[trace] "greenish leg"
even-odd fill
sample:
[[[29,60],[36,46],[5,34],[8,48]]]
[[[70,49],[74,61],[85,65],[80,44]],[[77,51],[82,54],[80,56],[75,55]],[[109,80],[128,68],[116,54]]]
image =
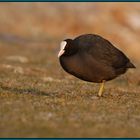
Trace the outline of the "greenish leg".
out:
[[[99,93],[98,91],[98,96],[101,97],[103,93],[104,86],[105,82],[105,80],[103,80],[100,86]]]

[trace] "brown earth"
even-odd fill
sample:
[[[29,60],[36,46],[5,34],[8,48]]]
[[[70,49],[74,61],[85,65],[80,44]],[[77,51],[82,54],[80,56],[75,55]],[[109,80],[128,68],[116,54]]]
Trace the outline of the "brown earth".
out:
[[[1,17],[0,24],[0,137],[140,137],[140,65],[140,46],[139,48],[140,41],[139,37],[140,33],[140,3],[0,3],[0,13]],[[78,35],[85,33],[92,33],[99,34],[108,39],[116,46],[122,50],[130,58],[137,68],[136,70],[130,70],[124,75],[107,83],[103,98],[98,98],[97,94],[99,86],[98,84],[84,82],[73,77],[64,72],[60,66],[57,57],[57,53],[59,49],[59,42],[65,38],[71,37],[73,38]]]

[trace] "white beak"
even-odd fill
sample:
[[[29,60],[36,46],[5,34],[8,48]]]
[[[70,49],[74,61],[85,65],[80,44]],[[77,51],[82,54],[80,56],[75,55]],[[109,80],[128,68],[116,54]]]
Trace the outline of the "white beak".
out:
[[[60,50],[58,54],[58,58],[62,55],[64,54],[65,50],[61,49],[63,50]]]
[[[60,45],[60,50],[58,54],[58,58],[62,55],[64,54],[65,50],[64,50],[67,43],[66,41],[62,41]]]

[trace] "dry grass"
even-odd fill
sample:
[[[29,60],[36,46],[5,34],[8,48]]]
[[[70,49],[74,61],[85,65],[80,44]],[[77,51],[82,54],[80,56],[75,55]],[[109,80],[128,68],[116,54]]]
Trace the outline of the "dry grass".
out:
[[[139,56],[140,48],[139,46],[140,42],[139,38],[140,30],[139,12],[140,8],[139,3],[78,3],[78,6],[74,3],[2,3],[0,5],[1,10],[0,13],[1,16],[0,25],[0,137],[140,137],[140,67]],[[68,37],[73,37],[85,33],[97,33],[107,38],[126,53],[133,61],[138,69],[134,70],[130,70],[127,74],[107,83],[105,88],[104,97],[98,99],[97,94],[99,86],[98,84],[89,83],[81,81],[65,73],[60,66],[57,57],[57,53],[59,48],[59,44],[62,39]]]
[[[105,93],[103,98],[97,98],[98,85],[81,81],[66,74],[59,65],[56,55],[57,50],[54,46],[58,44],[50,44],[48,49],[47,47],[35,46],[29,47],[9,44],[5,43],[1,43],[0,52],[1,57],[0,58],[0,104],[0,137],[140,137],[140,88],[139,86],[140,82],[138,77],[139,73],[134,71],[128,72],[129,77],[123,76],[113,81],[107,83]],[[137,75],[137,78],[133,78],[133,75]]]

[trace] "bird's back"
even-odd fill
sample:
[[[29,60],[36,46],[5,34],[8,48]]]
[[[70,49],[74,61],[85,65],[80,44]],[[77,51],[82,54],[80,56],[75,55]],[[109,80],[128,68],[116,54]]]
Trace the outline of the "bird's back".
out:
[[[133,68],[135,67],[130,61],[127,56],[125,56],[123,52],[122,52],[111,44],[108,40],[105,39],[100,36],[92,34],[85,34],[87,35],[82,35],[74,39],[75,42],[77,42],[77,46],[81,49],[78,50],[82,52],[80,53],[87,53],[92,56],[94,60],[98,61],[100,64],[104,64],[110,67],[113,67],[116,72],[117,75],[124,73],[127,69],[128,68]]]

